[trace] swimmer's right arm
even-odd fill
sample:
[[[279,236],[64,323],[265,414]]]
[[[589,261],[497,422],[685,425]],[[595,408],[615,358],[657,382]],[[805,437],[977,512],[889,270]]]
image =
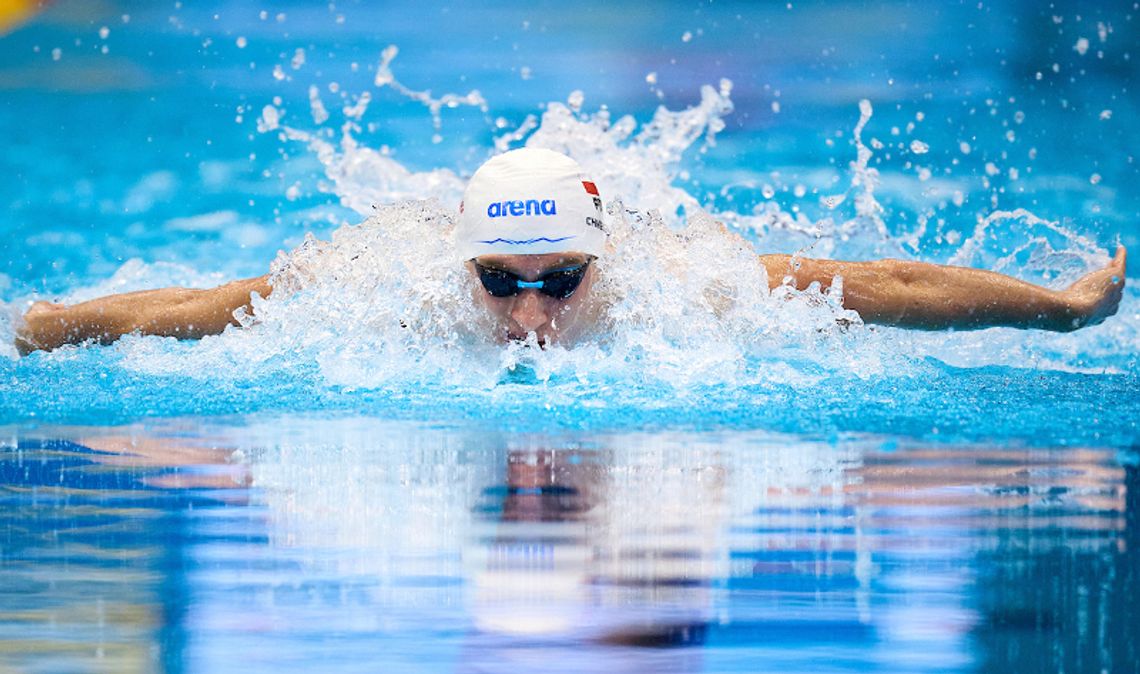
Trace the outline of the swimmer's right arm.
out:
[[[15,344],[22,356],[36,350],[50,350],[66,344],[82,343],[89,340],[104,344],[113,342],[123,335],[133,333],[195,339],[222,332],[226,326],[237,323],[233,313],[242,307],[251,312],[251,294],[256,292],[263,297],[268,297],[272,289],[268,275],[240,280],[210,289],[164,288],[108,296],[69,306],[47,302],[35,302],[25,315],[16,333]]]

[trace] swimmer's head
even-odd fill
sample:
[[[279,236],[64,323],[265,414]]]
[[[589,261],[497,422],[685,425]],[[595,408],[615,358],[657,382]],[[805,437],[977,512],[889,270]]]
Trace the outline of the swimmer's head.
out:
[[[593,260],[604,252],[606,237],[602,220],[602,203],[597,189],[574,159],[546,149],[524,148],[494,157],[477,170],[466,189],[456,232],[457,251],[477,281],[477,298],[495,320],[500,337],[511,340],[525,340],[532,334],[540,344],[569,341],[593,321],[593,309],[586,300],[597,273]]]
[[[465,191],[456,233],[456,247],[463,261],[486,255],[519,255],[576,252],[597,257],[602,253],[606,242],[602,203],[596,187],[572,158],[554,151],[537,148],[522,148],[499,155],[484,163],[473,175]]]

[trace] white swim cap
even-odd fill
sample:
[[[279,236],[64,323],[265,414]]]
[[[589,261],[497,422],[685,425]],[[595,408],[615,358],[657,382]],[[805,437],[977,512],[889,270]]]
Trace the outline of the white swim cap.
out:
[[[535,148],[522,148],[499,155],[487,161],[473,175],[466,189],[456,232],[456,248],[463,261],[490,254],[540,254],[575,251],[599,257],[603,251],[607,235],[603,228],[601,199],[594,183],[584,176],[580,165],[569,157],[551,150]]]

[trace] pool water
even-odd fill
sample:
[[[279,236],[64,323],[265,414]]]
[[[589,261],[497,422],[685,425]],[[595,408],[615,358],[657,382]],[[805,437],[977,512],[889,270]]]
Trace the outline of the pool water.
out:
[[[926,442],[851,433],[823,439],[758,431],[517,434],[377,419],[288,417],[256,420],[166,421],[119,427],[25,430],[6,447],[0,464],[5,482],[4,662],[16,671],[278,671],[316,667],[324,671],[1021,671],[1134,671],[1137,661],[1137,461],[1107,449]]]
[[[57,2],[0,36],[0,198],[6,254],[0,260],[0,517],[0,670],[75,671],[1140,671],[1137,605],[1140,299],[1132,278],[1116,317],[1068,335],[1007,329],[932,334],[863,325],[832,292],[769,292],[756,251],[855,259],[890,257],[986,267],[1057,289],[1105,261],[1118,242],[1140,251],[1136,40],[1140,9],[1133,3],[1034,3],[1013,1],[940,6],[905,3],[671,3],[664,6],[418,3],[416,9],[334,4]],[[466,177],[492,153],[524,144],[559,149],[576,157],[601,187],[616,251],[599,261],[608,308],[597,328],[573,349],[491,345],[470,300],[470,280],[451,261],[450,229]],[[10,342],[18,316],[33,299],[69,301],[169,284],[202,287],[273,271],[277,293],[259,300],[245,326],[198,342],[139,336],[18,358]]]

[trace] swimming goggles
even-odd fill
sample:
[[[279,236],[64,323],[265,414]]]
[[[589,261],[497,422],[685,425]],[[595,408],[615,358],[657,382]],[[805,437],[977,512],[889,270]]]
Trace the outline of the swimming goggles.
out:
[[[502,298],[516,295],[524,289],[533,288],[550,297],[563,300],[568,298],[577,290],[591,261],[587,261],[580,265],[548,271],[534,281],[526,281],[517,275],[508,271],[486,267],[474,262],[483,286],[490,295]]]

